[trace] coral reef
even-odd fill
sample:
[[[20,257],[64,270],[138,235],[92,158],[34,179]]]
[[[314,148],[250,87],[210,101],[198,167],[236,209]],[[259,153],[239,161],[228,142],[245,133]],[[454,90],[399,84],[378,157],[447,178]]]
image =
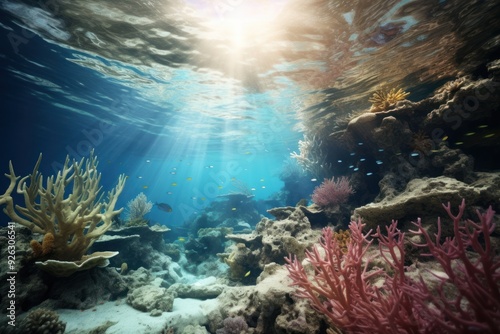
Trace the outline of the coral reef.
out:
[[[363,221],[369,229],[374,229],[382,222],[394,219],[399,220],[399,228],[406,230],[411,220],[421,217],[425,221],[430,221],[441,213],[440,206],[444,199],[458,204],[462,198],[467,198],[470,206],[498,205],[498,199],[500,195],[500,173],[493,173],[477,172],[475,181],[469,184],[450,177],[442,176],[431,178],[416,178],[407,183],[403,191],[397,192],[397,195],[387,196],[382,200],[356,208],[353,213],[352,220],[362,217]],[[383,185],[382,191],[386,193],[397,191],[384,189],[385,187],[392,189],[392,184]]]
[[[143,267],[160,271],[166,269],[171,260],[166,254],[167,247],[164,240],[164,235],[170,231],[168,227],[160,225],[155,225],[151,226],[142,226],[122,227],[108,230],[108,232],[93,244],[91,251],[101,251],[107,249],[111,249],[120,253],[110,260],[112,266],[119,267],[123,262],[127,263],[129,269],[134,270]]]
[[[79,266],[77,262],[83,260],[83,256],[93,243],[111,227],[113,218],[122,211],[115,209],[116,202],[125,184],[124,174],[120,176],[116,187],[107,194],[108,201],[102,201],[100,182],[101,174],[97,172],[97,159],[92,152],[87,159],[83,158],[80,162],[74,161],[70,164],[69,155],[57,176],[48,177],[44,188],[43,183],[43,177],[39,170],[41,154],[31,174],[20,179],[15,175],[12,163],[9,165],[10,173],[5,175],[10,179],[10,184],[4,195],[0,195],[0,204],[6,205],[4,211],[14,222],[27,227],[34,233],[39,233],[44,235],[50,247],[33,243],[36,255],[45,256],[39,259],[52,261],[50,265],[45,265],[40,261],[41,268],[49,271],[56,267],[54,274],[70,275],[75,270],[81,270],[89,267]],[[24,197],[25,207],[15,205],[11,194],[14,189]],[[93,265],[103,265],[107,262],[100,258],[92,261]],[[60,266],[68,265],[68,270],[60,270]],[[86,258],[93,258],[92,254]],[[51,265],[58,261],[56,266]]]
[[[224,327],[222,329],[218,329],[215,334],[239,334],[244,333],[248,330],[248,326],[246,322],[243,317],[238,316],[236,317],[229,317],[223,320]]]
[[[290,284],[286,269],[282,266],[275,263],[265,265],[255,285],[247,286],[227,287],[217,298],[219,307],[208,314],[208,327],[210,332],[214,332],[223,326],[223,319],[230,317],[242,317],[249,327],[247,333],[301,333],[296,330],[305,329],[302,333],[320,333],[320,329],[326,327],[318,315],[301,300],[292,295],[293,289]],[[301,327],[293,327],[298,324]]]
[[[310,223],[301,208],[290,208],[291,212],[287,215],[279,215],[282,219],[272,220],[264,217],[257,225],[255,230],[250,234],[230,234],[226,236],[229,240],[233,240],[236,244],[227,249],[228,253],[218,254],[228,265],[230,278],[237,281],[242,281],[246,283],[254,282],[256,278],[267,264],[273,263],[284,264],[284,257],[291,253],[299,254],[312,245],[318,236],[318,231],[312,230]]]
[[[345,254],[330,228],[325,228],[319,246],[305,254],[313,270],[307,270],[296,257],[287,257],[287,267],[294,285],[298,287],[296,296],[309,300],[313,308],[327,317],[332,325],[350,332],[369,333],[461,332],[476,331],[495,334],[500,325],[500,284],[499,259],[491,245],[490,235],[494,229],[494,211],[490,208],[483,214],[477,212],[479,223],[470,220],[462,221],[465,210],[465,201],[461,202],[457,216],[452,213],[450,204],[443,206],[453,222],[454,236],[441,241],[441,222],[438,218],[438,232],[432,238],[419,220],[415,225],[417,229],[412,234],[423,237],[423,241],[412,244],[426,250],[425,256],[432,256],[440,265],[440,271],[433,271],[433,280],[439,281],[437,285],[425,281],[422,277],[412,278],[406,273],[405,233],[398,230],[396,220],[386,228],[386,233],[382,233],[379,225],[376,234],[362,232],[364,224],[352,221],[350,227],[351,237]],[[370,262],[374,260],[365,256],[373,240],[370,235],[379,241],[379,256],[390,270],[384,270],[381,266],[371,267]],[[471,250],[478,256],[471,254]]]

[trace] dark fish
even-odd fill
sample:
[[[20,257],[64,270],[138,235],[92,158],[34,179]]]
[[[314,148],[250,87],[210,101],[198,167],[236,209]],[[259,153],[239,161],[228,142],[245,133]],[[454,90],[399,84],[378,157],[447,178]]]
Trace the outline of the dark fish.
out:
[[[161,210],[167,212],[172,212],[172,208],[169,204],[163,203],[155,203],[156,206]]]

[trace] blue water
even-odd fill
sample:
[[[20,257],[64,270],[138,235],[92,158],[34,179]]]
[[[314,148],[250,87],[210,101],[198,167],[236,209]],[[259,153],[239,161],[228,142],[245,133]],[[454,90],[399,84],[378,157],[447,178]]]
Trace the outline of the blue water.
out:
[[[181,70],[167,82],[155,78],[154,74],[141,72],[136,68],[52,43],[11,22],[0,31],[3,37],[1,45],[2,63],[0,79],[4,117],[1,126],[4,140],[0,162],[2,172],[8,172],[8,160],[12,161],[16,174],[24,176],[30,173],[39,154],[43,153],[41,171],[44,176],[56,175],[66,156],[79,160],[89,155],[92,148],[99,159],[98,170],[103,174],[102,183],[106,191],[115,185],[119,174],[124,174],[129,178],[117,206],[122,207],[142,191],[151,202],[168,203],[174,210],[170,213],[163,212],[155,206],[147,217],[152,221],[170,226],[182,224],[194,214],[198,213],[219,195],[240,191],[236,185],[243,183],[251,190],[256,200],[265,200],[280,190],[283,184],[278,177],[283,161],[296,149],[301,134],[293,129],[296,120],[286,114],[291,102],[285,99],[278,101],[273,100],[272,92],[252,93],[232,93],[235,87],[215,84],[210,87],[186,84],[195,74]],[[112,77],[77,63],[74,59],[83,59],[124,71],[133,71],[144,80],[145,87]],[[6,178],[1,178],[0,188],[5,189],[8,184]],[[7,222],[6,216],[2,215],[1,222]],[[225,99],[220,101],[212,101],[221,96]]]
[[[174,209],[169,214],[154,207],[147,218],[165,225],[180,225],[222,195],[240,190],[242,184],[260,201],[273,199],[284,186],[279,176],[291,152],[298,151],[298,142],[305,135],[324,138],[347,125],[346,120],[369,107],[368,96],[382,85],[403,87],[414,101],[424,98],[445,81],[473,69],[475,64],[491,56],[485,47],[494,42],[497,5],[495,1],[482,1],[473,5],[434,1],[414,2],[410,1],[348,2],[320,1],[312,3],[296,0],[246,2],[242,1],[123,1],[117,2],[87,1],[42,1],[38,3],[8,0],[0,3],[0,82],[2,101],[0,172],[8,172],[8,160],[12,161],[17,175],[29,175],[39,154],[43,153],[41,171],[44,176],[55,175],[67,155],[72,159],[83,159],[93,148],[98,158],[104,191],[112,189],[121,173],[129,177],[118,203],[120,208],[142,191],[152,202],[167,203]],[[335,163],[339,174],[350,174],[350,162],[344,159]],[[306,198],[318,181],[308,181],[320,177],[313,174],[303,186]],[[474,28],[479,21],[492,29],[491,35]],[[0,190],[7,188],[7,179],[0,178]],[[368,174],[376,174],[376,161]],[[0,222],[7,222],[6,216],[1,215]]]

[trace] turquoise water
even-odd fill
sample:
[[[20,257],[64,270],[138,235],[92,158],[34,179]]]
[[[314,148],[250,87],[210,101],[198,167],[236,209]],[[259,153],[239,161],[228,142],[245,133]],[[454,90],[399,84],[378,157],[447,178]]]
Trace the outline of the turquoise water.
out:
[[[121,207],[142,191],[151,201],[168,203],[174,209],[170,214],[154,208],[147,218],[165,225],[180,225],[220,195],[241,190],[242,185],[259,200],[270,200],[283,188],[279,177],[284,164],[305,134],[326,136],[339,129],[345,118],[369,107],[368,98],[376,87],[387,84],[406,88],[412,101],[425,97],[442,82],[472,68],[475,60],[487,58],[495,51],[484,47],[498,29],[493,24],[498,7],[494,0],[465,5],[447,1],[381,1],[377,2],[293,1],[130,1],[110,2],[94,1],[70,2],[53,0],[37,2],[8,0],[1,3],[1,78],[3,119],[1,125],[3,139],[0,169],[7,172],[10,159],[18,175],[28,175],[40,152],[44,155],[41,170],[45,176],[55,174],[66,155],[79,160],[95,148],[104,189],[110,189],[122,173],[128,176],[127,185],[118,202]],[[479,23],[492,29],[490,35],[476,28]],[[310,175],[311,184],[305,188],[317,185],[316,175]],[[0,189],[8,184],[3,178]]]

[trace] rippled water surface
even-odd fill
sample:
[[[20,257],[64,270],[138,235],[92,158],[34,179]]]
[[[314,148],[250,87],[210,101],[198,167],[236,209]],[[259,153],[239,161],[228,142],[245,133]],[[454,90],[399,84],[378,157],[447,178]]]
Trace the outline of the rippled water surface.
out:
[[[21,151],[33,154],[28,158],[19,157],[21,163],[32,164],[34,152],[47,151],[60,152],[50,159],[69,153],[77,156],[88,148],[83,144],[105,145],[108,152],[156,158],[174,157],[181,159],[183,155],[239,154],[239,165],[256,164],[248,156],[260,155],[264,170],[266,161],[280,161],[295,149],[303,133],[333,132],[349,116],[369,107],[368,97],[377,89],[383,87],[401,87],[410,92],[409,100],[420,100],[445,81],[461,74],[481,71],[479,65],[499,51],[499,1],[412,1],[400,0],[316,1],[308,0],[132,1],[62,0],[22,1],[4,0],[0,4],[2,42],[1,46],[3,103],[8,115],[1,126],[5,135],[16,140],[16,146],[7,145],[5,157],[10,159]]]

